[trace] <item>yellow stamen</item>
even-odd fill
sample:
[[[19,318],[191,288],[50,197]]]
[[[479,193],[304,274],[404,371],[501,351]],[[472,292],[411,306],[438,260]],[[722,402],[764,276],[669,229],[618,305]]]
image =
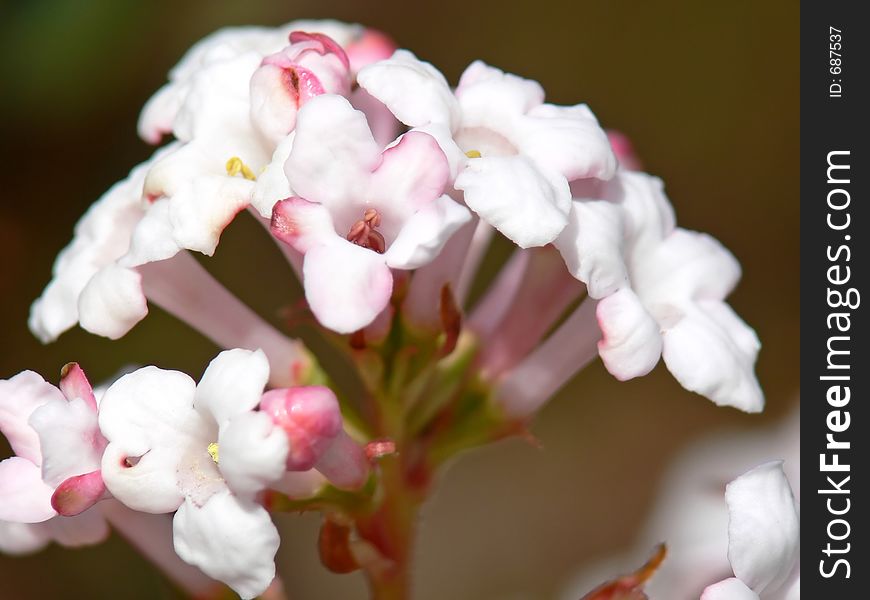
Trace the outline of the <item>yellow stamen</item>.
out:
[[[216,464],[219,464],[219,447],[217,442],[213,442],[208,445],[207,450],[208,453]]]
[[[480,158],[482,157],[481,153],[477,150],[470,150],[465,153],[465,155],[469,158]]]
[[[246,180],[256,181],[256,176],[250,167],[248,167],[239,157],[235,156],[227,160],[226,167],[227,174],[232,177],[241,174]]]

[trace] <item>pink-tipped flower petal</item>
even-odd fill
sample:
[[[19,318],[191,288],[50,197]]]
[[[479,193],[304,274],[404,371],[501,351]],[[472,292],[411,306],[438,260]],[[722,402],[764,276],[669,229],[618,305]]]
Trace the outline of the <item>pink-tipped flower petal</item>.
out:
[[[59,515],[67,517],[78,515],[95,504],[106,496],[106,489],[100,470],[69,478],[61,483],[55,490],[51,498],[51,505]]]

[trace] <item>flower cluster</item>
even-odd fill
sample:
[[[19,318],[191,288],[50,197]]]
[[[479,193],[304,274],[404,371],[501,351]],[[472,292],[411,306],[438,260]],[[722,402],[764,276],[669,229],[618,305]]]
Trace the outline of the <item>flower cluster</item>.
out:
[[[149,366],[127,374],[95,394],[78,365],[64,367],[58,389],[30,371],[0,383],[0,427],[17,455],[0,463],[0,548],[23,553],[53,539],[67,545],[100,541],[111,525],[123,533],[158,517],[150,532],[164,536],[138,546],[183,588],[200,596],[223,581],[245,599],[259,595],[273,584],[279,536],[269,512],[317,509],[325,514],[319,549],[325,565],[337,571],[364,569],[375,591],[406,588],[412,510],[422,502],[438,467],[461,450],[516,433],[571,377],[597,356],[619,381],[647,374],[661,359],[681,385],[724,406],[759,412],[764,401],[753,371],[759,340],[724,301],[741,276],[737,260],[711,236],[679,228],[660,180],[643,172],[624,137],[604,131],[588,106],[547,104],[542,85],[475,60],[453,88],[438,70],[377,31],[340,23],[299,21],[277,28],[238,28],[219,31],[193,46],[145,107],[139,122],[139,136],[152,145],[174,137],[99,199],[77,223],[73,240],[56,259],[51,282],[32,307],[29,325],[45,343],[74,326],[117,340],[147,316],[149,302],[162,307],[224,348],[197,382],[182,373]],[[222,233],[237,218],[255,218],[272,237],[303,284],[306,304],[323,334],[351,359],[360,382],[357,394],[337,393],[328,370],[301,341],[275,327],[229,292],[192,253],[213,256]],[[472,307],[468,302],[472,282],[496,232],[517,247],[492,284]]]

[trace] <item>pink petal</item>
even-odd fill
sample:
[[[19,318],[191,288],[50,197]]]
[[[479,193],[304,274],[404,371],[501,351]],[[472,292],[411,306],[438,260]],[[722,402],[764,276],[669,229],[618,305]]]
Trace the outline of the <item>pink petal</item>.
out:
[[[313,313],[321,324],[339,333],[352,333],[370,324],[387,305],[392,294],[393,278],[383,256],[371,250],[355,245],[336,236],[336,241],[328,245],[315,246],[306,252],[304,263],[304,286],[307,301]]]
[[[385,150],[382,156],[382,162],[373,173],[369,193],[370,197],[376,199],[377,207],[384,211],[384,219],[402,223],[413,214],[443,194],[450,175],[449,165],[446,156],[432,136],[418,131],[411,131],[402,136],[397,144]]]
[[[28,460],[15,456],[0,462],[0,521],[9,521],[25,523],[36,523],[45,521],[55,516],[55,512],[51,505],[52,488],[47,485],[42,481],[40,468]]]
[[[58,388],[48,383],[39,375],[32,371],[24,371],[9,379],[0,381],[0,431],[7,439],[14,453],[36,465],[41,465],[42,459],[38,434],[29,424],[30,417],[36,409],[50,401],[65,402],[63,395]]]
[[[381,163],[380,149],[373,138],[364,114],[354,109],[344,97],[325,93],[309,101],[301,108],[298,115],[293,148],[285,165],[285,172],[291,188],[299,196],[325,205],[333,215],[343,210],[352,199],[358,196],[361,188],[365,189],[372,171]]]
[[[274,236],[302,253],[307,252],[312,246],[325,243],[337,237],[329,210],[323,205],[311,202],[296,196],[277,202],[272,211],[272,217],[270,229]]]
[[[316,42],[321,45],[320,54],[325,54],[329,53],[333,54],[339,59],[346,69],[350,69],[350,63],[348,57],[343,48],[330,37],[322,33],[311,33],[300,31],[292,31],[289,36],[289,40],[292,44],[296,44],[304,42]]]
[[[55,490],[51,498],[51,506],[62,516],[69,517],[77,515],[89,508],[105,497],[106,489],[100,470],[69,478],[60,484]]]
[[[42,478],[50,487],[56,487],[66,479],[99,469],[106,442],[98,427],[98,416],[96,410],[79,397],[69,400],[53,400],[36,409],[30,417],[30,425],[39,435],[42,452]]]
[[[290,441],[290,451],[287,457],[287,469],[293,471],[305,471],[312,468],[342,430],[342,419],[338,403],[334,393],[328,388],[320,386],[312,386],[267,391],[260,402],[260,409],[269,415],[275,424],[285,431]]]
[[[76,398],[80,398],[96,412],[97,405],[92,388],[84,372],[77,363],[72,362],[66,364],[61,371],[61,379],[59,383],[59,388],[63,393],[67,400],[72,400]]]
[[[358,73],[362,68],[379,61],[388,59],[393,54],[397,47],[396,43],[388,36],[382,32],[367,27],[361,36],[346,44],[347,55],[350,62],[350,68],[353,73]]]

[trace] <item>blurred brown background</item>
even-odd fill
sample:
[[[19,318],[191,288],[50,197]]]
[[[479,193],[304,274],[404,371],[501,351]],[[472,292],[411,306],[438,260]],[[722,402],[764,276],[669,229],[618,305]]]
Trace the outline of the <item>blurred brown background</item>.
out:
[[[199,375],[216,348],[158,310],[123,340],[113,343],[75,330],[45,348],[26,331],[27,308],[48,280],[54,256],[69,240],[74,222],[94,199],[151,151],[134,136],[138,110],[191,43],[220,26],[232,24],[278,24],[295,18],[326,17],[359,22],[384,30],[455,80],[475,57],[541,82],[554,103],[588,102],[605,126],[622,130],[632,138],[649,171],[664,178],[682,226],[707,231],[723,241],[742,262],[746,274],[731,303],[758,332],[764,345],[757,370],[769,400],[764,416],[745,416],[684,392],[662,367],[646,378],[619,385],[597,364],[586,370],[548,406],[533,427],[544,448],[511,441],[463,457],[444,477],[438,492],[425,509],[419,545],[417,599],[550,598],[585,561],[626,545],[644,518],[661,468],[690,440],[723,425],[754,428],[783,416],[796,395],[799,363],[798,234],[799,65],[797,0],[727,2],[590,0],[491,3],[459,0],[415,4],[397,1],[189,1],[8,0],[0,5],[0,129],[2,133],[2,202],[0,206],[0,378],[30,367],[53,381],[64,362],[78,360],[96,382],[128,363],[153,363]],[[27,559],[0,557],[0,598],[165,598],[166,586],[126,545],[114,539],[100,547],[74,552],[55,547]],[[276,250],[250,222],[230,227],[213,263],[229,286],[265,314],[273,315],[299,291],[294,281],[257,279],[261,272],[285,272]],[[282,517],[281,567],[292,599],[365,598],[361,577],[329,575],[316,563],[316,518]],[[237,257],[255,253],[263,269],[238,269]]]

